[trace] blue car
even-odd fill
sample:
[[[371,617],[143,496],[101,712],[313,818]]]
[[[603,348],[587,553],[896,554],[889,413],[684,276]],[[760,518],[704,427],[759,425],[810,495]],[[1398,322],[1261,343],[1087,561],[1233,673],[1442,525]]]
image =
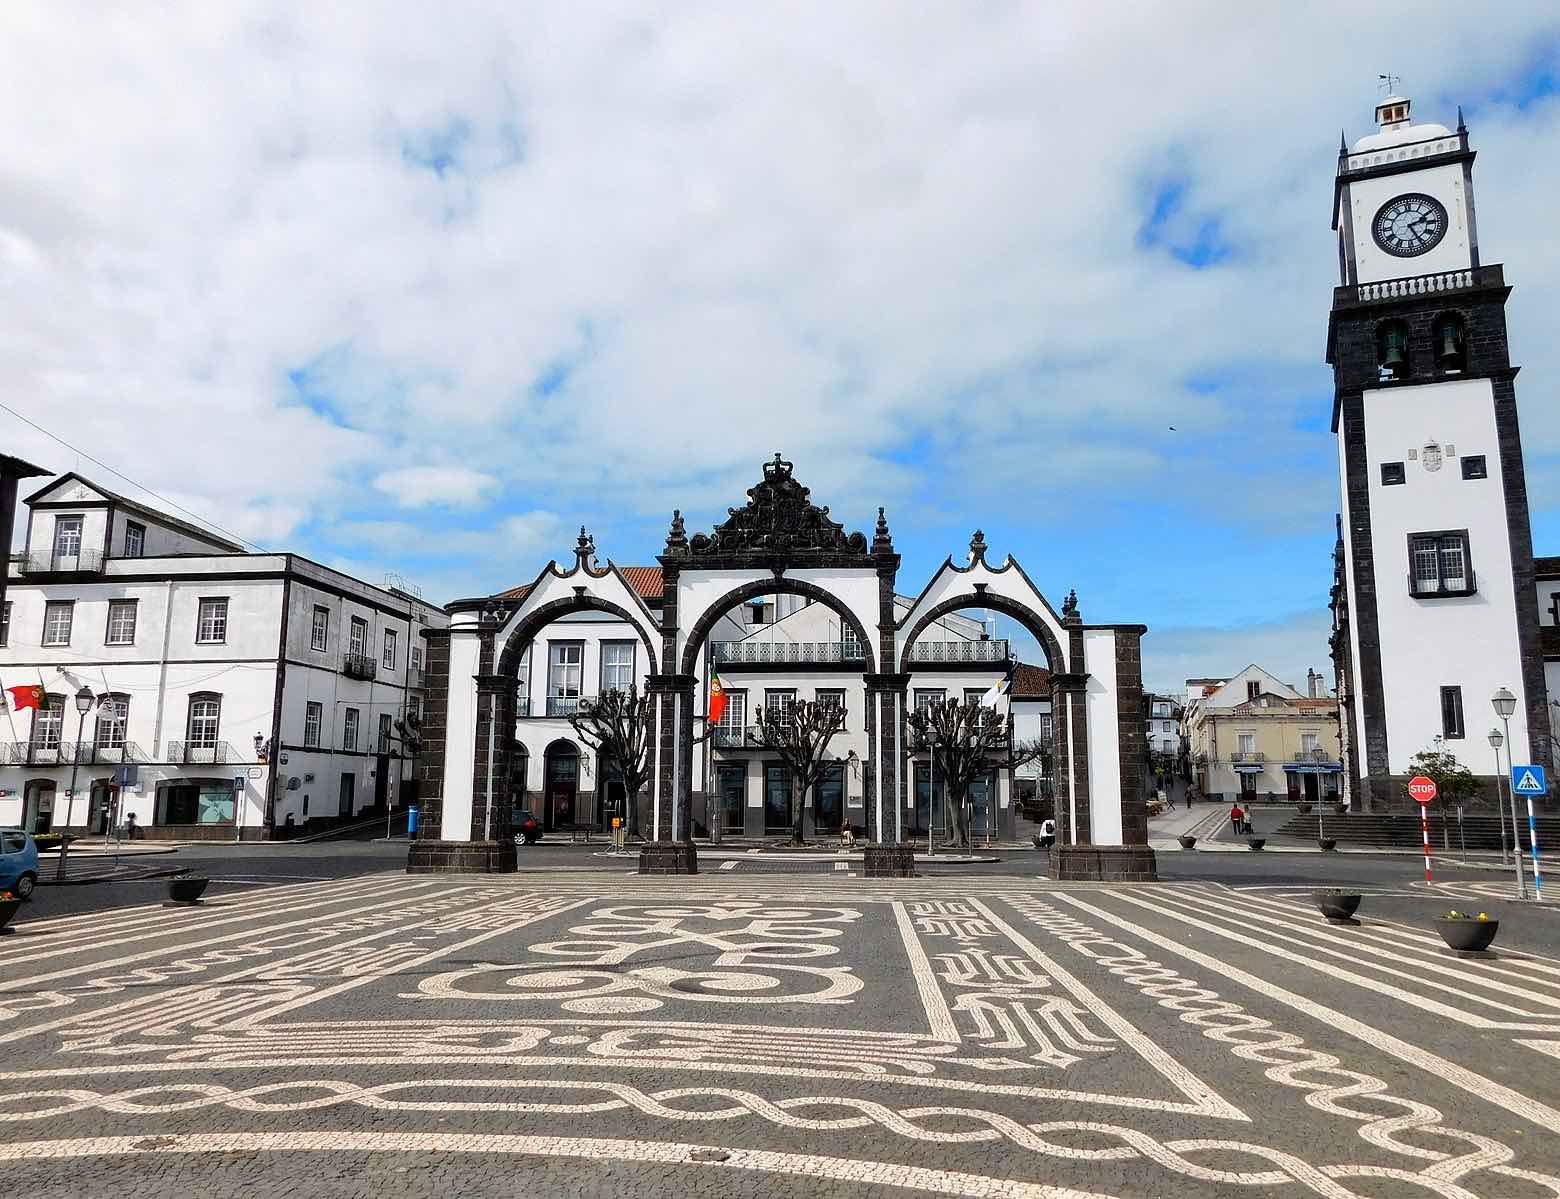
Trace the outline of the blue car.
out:
[[[0,829],[0,891],[9,891],[23,900],[31,900],[38,876],[39,862],[38,851],[33,837],[22,829]]]

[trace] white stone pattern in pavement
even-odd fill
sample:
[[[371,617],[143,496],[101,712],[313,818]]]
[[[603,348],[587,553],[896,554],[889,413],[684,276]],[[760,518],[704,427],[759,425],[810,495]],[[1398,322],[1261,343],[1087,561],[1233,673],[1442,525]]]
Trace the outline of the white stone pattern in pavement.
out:
[[[502,885],[388,877],[285,889],[172,914],[152,908],[48,925],[46,935],[20,940],[0,972],[0,1042],[8,1043],[0,1161],[124,1154],[431,1150],[587,1157],[607,1144],[620,1160],[687,1161],[693,1151],[721,1147],[725,1161],[697,1165],[974,1195],[1067,1196],[1095,1193],[1090,1170],[1134,1166],[1159,1173],[1158,1189],[1191,1193],[1208,1184],[1347,1197],[1560,1194],[1560,1178],[1521,1161],[1537,1138],[1490,1136],[1489,1115],[1554,1130],[1560,1111],[1358,1018],[1323,1008],[1289,980],[1308,971],[1520,1045],[1547,1064],[1560,1019],[1560,968],[1535,958],[1472,965],[1439,957],[1409,931],[1368,929],[1343,952],[1305,911],[1280,899],[1176,887],[1019,889],[911,883],[699,880],[671,901],[656,888],[596,878]],[[1351,1160],[1318,1160],[1266,1110],[1256,1122],[1233,1094],[1295,1095],[1300,1114],[1354,1134],[1321,1142],[1358,1146]],[[666,1137],[607,1140],[510,1132],[516,1121],[602,1120],[617,1112],[666,1127]],[[857,1156],[754,1150],[745,1129],[849,1136]],[[935,1146],[989,1145],[1006,1167],[989,1175],[927,1166]],[[1278,1018],[1319,1018],[1363,1047],[1348,1063]],[[1144,1029],[1145,1010],[1195,1030],[1222,1054],[1199,1057]],[[94,1112],[143,1130],[133,1137],[41,1136]],[[502,1135],[419,1131],[449,1114],[506,1121]],[[1408,1076],[1468,1103],[1468,1119],[1452,1118],[1403,1085]],[[303,1113],[338,1130],[268,1131],[253,1122]],[[400,1119],[400,1131],[362,1133],[347,1119],[354,1110]],[[1223,941],[1272,970],[1241,970],[1207,950]],[[348,996],[376,1012],[373,1020],[339,1018]]]

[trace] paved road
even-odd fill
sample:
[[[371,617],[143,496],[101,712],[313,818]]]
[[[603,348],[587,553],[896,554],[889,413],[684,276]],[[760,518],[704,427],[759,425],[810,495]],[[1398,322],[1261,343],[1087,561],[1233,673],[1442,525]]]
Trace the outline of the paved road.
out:
[[[497,878],[406,876],[384,846],[288,849],[271,858],[203,850],[206,870],[231,872],[205,907],[137,906],[65,918],[32,911],[0,957],[0,1164],[10,1192],[31,1196],[255,1195],[806,1196],[1317,1195],[1366,1198],[1560,1195],[1560,959],[1552,955],[1556,910],[1507,907],[1497,954],[1467,961],[1448,955],[1427,928],[1429,915],[1484,877],[1429,893],[1398,877],[1374,886],[1358,927],[1328,927],[1301,901],[1304,881],[1069,886],[998,871],[890,882],[824,874],[706,873],[691,879],[646,879],[608,868],[553,870],[587,854],[540,850],[535,873]],[[1228,865],[1187,855],[1186,871]]]

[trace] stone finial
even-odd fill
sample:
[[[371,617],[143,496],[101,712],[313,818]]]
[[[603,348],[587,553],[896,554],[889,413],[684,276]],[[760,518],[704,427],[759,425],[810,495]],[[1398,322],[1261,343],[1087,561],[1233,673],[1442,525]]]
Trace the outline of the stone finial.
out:
[[[969,544],[970,554],[970,562],[972,566],[978,563],[984,565],[987,546],[982,530],[977,528]]]
[[[872,552],[879,554],[893,553],[893,545],[883,506],[879,507],[876,525],[872,542]]]
[[[1077,593],[1075,589],[1071,589],[1063,601],[1062,610],[1062,616],[1064,620],[1081,622]]]
[[[575,549],[576,559],[577,559],[576,568],[589,568],[595,555],[595,546],[593,538],[588,535],[583,524],[580,529]]]
[[[686,535],[685,523],[680,510],[674,510],[673,516],[669,532],[666,539],[665,550],[667,554],[675,554],[686,553],[688,549],[688,539]]]

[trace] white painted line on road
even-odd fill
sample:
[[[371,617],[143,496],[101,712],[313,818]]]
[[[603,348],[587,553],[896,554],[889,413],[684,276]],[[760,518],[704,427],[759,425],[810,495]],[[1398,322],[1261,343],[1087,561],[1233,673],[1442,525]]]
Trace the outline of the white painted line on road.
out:
[[[849,869],[849,862],[840,861],[835,863],[834,868],[837,871],[845,871]]]
[[[722,862],[718,869],[722,870],[732,870],[736,869],[740,862],[734,860]]]

